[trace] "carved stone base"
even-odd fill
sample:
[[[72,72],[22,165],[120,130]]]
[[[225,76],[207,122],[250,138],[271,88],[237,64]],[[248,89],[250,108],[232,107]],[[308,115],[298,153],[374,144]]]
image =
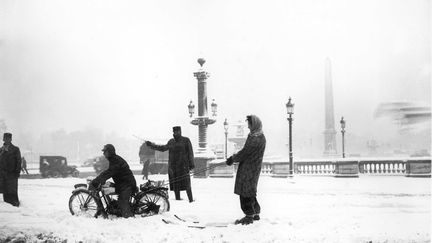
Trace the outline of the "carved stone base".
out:
[[[208,169],[209,166],[211,161],[215,159],[215,158],[214,154],[210,153],[209,152],[205,150],[201,151],[199,150],[194,159],[195,168],[194,171],[194,178],[206,178],[209,176],[210,172]]]
[[[227,178],[232,178],[234,175],[234,166],[222,165],[214,168],[210,171],[210,175],[208,176],[212,177]],[[210,164],[210,166],[212,165],[214,164]]]
[[[335,163],[335,172],[334,176],[336,177],[351,178],[355,178],[359,177],[359,168],[358,161],[338,161],[333,163]]]
[[[289,163],[285,162],[275,162],[274,164],[273,162],[272,175],[270,176],[274,177],[285,178],[289,176]]]
[[[420,160],[416,161],[417,160],[410,160],[412,161],[407,161],[406,166],[406,176],[409,177],[431,177],[431,161]]]

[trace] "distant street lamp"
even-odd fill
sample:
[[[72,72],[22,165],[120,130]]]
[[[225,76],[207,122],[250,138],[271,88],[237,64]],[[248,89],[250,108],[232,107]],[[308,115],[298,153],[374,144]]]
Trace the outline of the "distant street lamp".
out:
[[[192,117],[194,113],[195,106],[192,101],[193,100],[191,100],[188,106],[188,110],[189,110],[190,117]]]
[[[292,143],[292,123],[293,119],[292,116],[294,108],[294,104],[292,103],[291,102],[291,97],[289,97],[288,104],[287,102],[286,106],[288,117],[287,119],[289,123],[289,176],[293,176],[293,160]]]
[[[223,122],[225,133],[225,159],[227,159],[227,143],[228,129],[228,125],[229,125],[227,121],[227,119],[225,119],[224,124]]]
[[[342,140],[342,157],[345,158],[345,150],[344,145],[345,141],[344,136],[345,132],[345,128],[346,122],[343,117],[342,117],[340,121],[341,126]]]
[[[216,104],[214,99],[213,99],[211,104],[212,116],[216,116],[217,114],[217,104]]]

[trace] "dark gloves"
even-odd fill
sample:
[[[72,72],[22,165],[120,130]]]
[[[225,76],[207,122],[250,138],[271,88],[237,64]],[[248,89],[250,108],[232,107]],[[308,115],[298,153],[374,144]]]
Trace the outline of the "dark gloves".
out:
[[[190,165],[189,168],[189,170],[192,170],[196,167],[194,165]]]
[[[92,180],[89,184],[89,190],[93,191],[99,189],[99,188],[101,185],[101,183],[97,180]]]
[[[153,143],[149,141],[145,141],[145,143],[147,146],[151,146],[152,144]]]
[[[234,163],[232,156],[228,158],[227,157],[226,163],[229,167],[230,166]]]

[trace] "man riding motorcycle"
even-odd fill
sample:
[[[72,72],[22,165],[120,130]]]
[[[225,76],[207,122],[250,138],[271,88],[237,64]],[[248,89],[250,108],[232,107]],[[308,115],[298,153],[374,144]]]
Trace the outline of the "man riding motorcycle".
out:
[[[134,216],[129,204],[129,199],[132,193],[136,192],[137,187],[135,178],[127,163],[123,158],[116,154],[114,146],[111,144],[106,144],[102,150],[105,157],[109,162],[109,167],[93,180],[90,184],[95,188],[99,188],[101,184],[104,184],[106,180],[112,177],[115,184],[115,190],[118,195],[118,204],[121,212],[121,216],[126,218]]]

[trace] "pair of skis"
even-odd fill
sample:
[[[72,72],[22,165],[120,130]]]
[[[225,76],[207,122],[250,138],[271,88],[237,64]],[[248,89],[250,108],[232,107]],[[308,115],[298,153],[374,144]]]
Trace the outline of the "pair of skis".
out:
[[[187,225],[187,227],[191,228],[204,229],[208,227],[226,227],[230,224],[226,223],[218,223],[220,222],[202,224],[198,221],[189,221],[182,218],[177,215],[174,215],[175,218],[183,224]],[[172,224],[179,225],[179,222],[174,222],[168,219],[162,219],[163,222],[167,224]]]

